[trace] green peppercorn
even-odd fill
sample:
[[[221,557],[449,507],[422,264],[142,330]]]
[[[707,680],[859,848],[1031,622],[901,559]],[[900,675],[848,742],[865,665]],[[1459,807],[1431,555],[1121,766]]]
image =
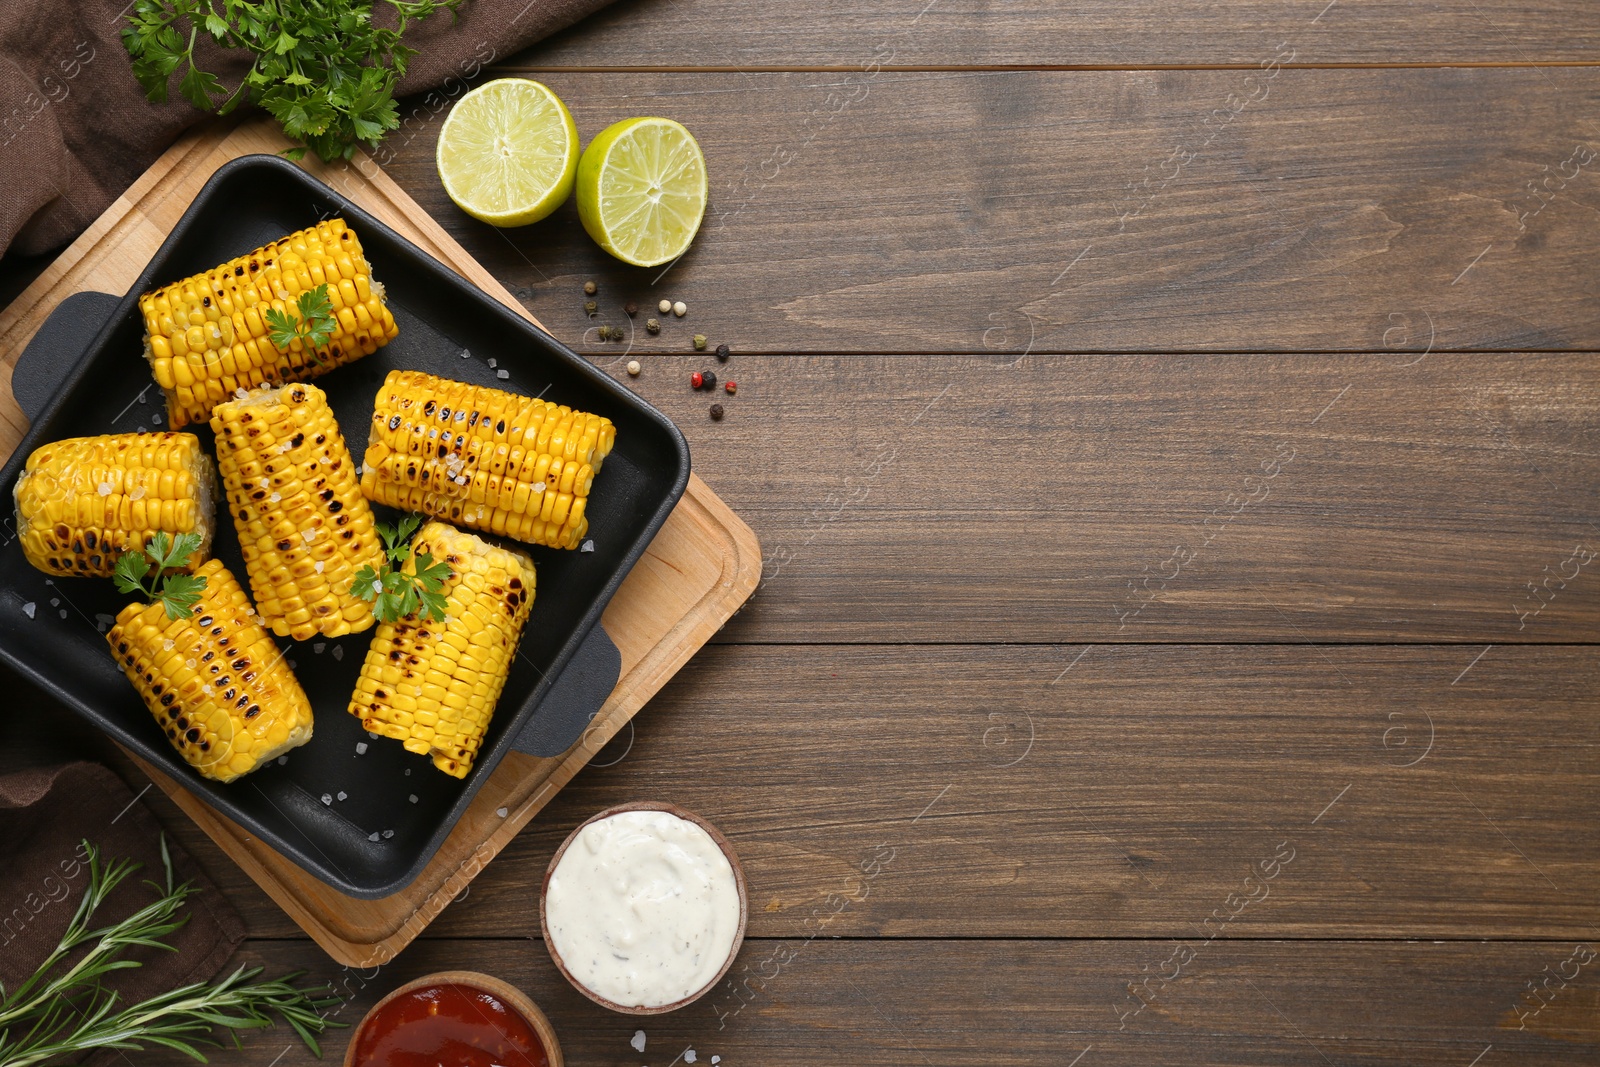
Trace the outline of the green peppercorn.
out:
[[[707,346],[707,339],[705,335],[697,334],[693,338],[693,346],[696,351],[704,351]]]
[[[598,306],[596,301],[591,300],[584,303],[584,309],[587,314],[592,317],[597,313]]]
[[[658,320],[652,317],[647,320],[646,325],[647,332],[653,335],[660,333],[660,324]]]
[[[600,325],[597,330],[598,339],[601,341],[605,341],[609,339],[610,333],[611,331],[609,325]]]

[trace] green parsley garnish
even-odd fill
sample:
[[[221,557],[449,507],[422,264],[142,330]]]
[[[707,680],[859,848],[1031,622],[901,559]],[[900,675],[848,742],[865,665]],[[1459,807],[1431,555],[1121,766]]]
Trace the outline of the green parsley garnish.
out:
[[[268,309],[264,315],[272,344],[281,352],[287,352],[295,339],[302,339],[313,352],[326,344],[339,325],[332,312],[328,286],[324,283],[301,293],[296,302],[297,318],[276,309]]]
[[[434,562],[429,552],[415,553],[412,573],[402,569],[407,560],[414,559],[409,541],[422,522],[421,516],[408,515],[395,525],[377,523],[377,529],[385,544],[386,566],[381,577],[370,565],[362,567],[354,577],[349,593],[368,602],[375,601],[375,614],[380,622],[394,623],[419,613],[425,621],[443,621],[449,603],[442,591],[444,582],[452,576],[448,564]]]
[[[173,74],[180,74],[179,93],[195,107],[225,115],[251,99],[275,117],[289,137],[302,145],[284,154],[298,160],[309,146],[326,162],[351,158],[359,143],[375,148],[384,134],[400,125],[393,91],[417,50],[399,43],[409,24],[446,9],[454,13],[464,0],[381,0],[393,10],[392,25],[378,25],[373,18],[374,0],[134,0],[121,35],[135,76],[151,102],[165,102]],[[196,44],[202,32],[224,49],[244,50],[254,59],[249,71],[231,93],[215,75],[197,67]]]
[[[127,551],[120,556],[115,566],[113,578],[118,589],[125,593],[141,593],[153,603],[161,602],[170,620],[189,618],[206,584],[206,578],[192,574],[168,573],[186,565],[191,556],[200,549],[202,539],[200,533],[184,533],[173,539],[164,531],[155,535],[143,551]]]

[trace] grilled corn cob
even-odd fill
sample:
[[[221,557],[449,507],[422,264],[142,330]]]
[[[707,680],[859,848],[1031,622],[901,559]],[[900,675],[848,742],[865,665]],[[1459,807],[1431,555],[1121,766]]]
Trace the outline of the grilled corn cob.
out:
[[[311,704],[269,635],[254,617],[244,590],[219,560],[212,560],[197,569],[206,582],[191,616],[173,621],[159,603],[130,603],[119,614],[107,637],[113,654],[178,753],[203,776],[221,782],[233,781],[312,737],[313,719]]]
[[[585,506],[594,477],[615,442],[615,428],[610,420],[533,398],[438,378],[419,371],[391,371],[377,397],[361,484],[369,500],[529,543],[561,548],[576,548],[588,529]]]
[[[67,439],[39,447],[31,454],[14,488],[18,535],[28,562],[46,573],[67,576],[111,576],[119,556],[126,550],[141,550],[157,532],[201,534],[201,547],[190,559],[195,566],[207,557],[213,529],[216,477],[213,463],[193,434],[168,432],[119,434]]]
[[[354,574],[365,565],[381,569],[385,559],[368,502],[359,491],[354,464],[323,392],[312,384],[262,388],[217,406],[212,416],[220,470],[258,610],[274,633],[301,641],[317,634],[336,636],[365,630],[373,624],[372,605],[348,593]]]
[[[405,566],[414,574],[415,557],[425,552],[452,570],[442,589],[448,605],[443,621],[427,621],[414,615],[394,623],[380,622],[366,657],[349,708],[367,730],[402,741],[408,751],[431,756],[435,767],[457,778],[465,777],[471,768],[504,685],[534,594],[536,571],[526,555],[495,546],[440,522],[429,522],[412,542],[413,558]]]
[[[208,420],[213,407],[240,388],[305,380],[373,352],[396,336],[399,329],[385,304],[382,284],[374,283],[357,234],[336,217],[295,233],[217,267],[142,296],[139,305],[146,324],[146,354],[157,382],[166,393],[170,428]],[[284,311],[300,294],[325,283],[338,327],[326,344],[311,350],[298,338],[283,352],[272,343],[263,314],[269,309]]]

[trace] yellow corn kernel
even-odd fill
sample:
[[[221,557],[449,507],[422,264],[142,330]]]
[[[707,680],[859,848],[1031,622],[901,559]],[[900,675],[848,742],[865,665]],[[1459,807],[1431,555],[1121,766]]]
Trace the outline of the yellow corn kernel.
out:
[[[535,592],[535,571],[531,560],[521,553],[494,546],[473,535],[436,521],[427,523],[412,542],[413,554],[429,553],[435,563],[445,563],[452,571],[442,590],[447,602],[444,620],[427,621],[415,616],[392,623],[379,622],[348,709],[371,732],[403,741],[406,750],[431,756],[434,766],[460,779],[470,772],[507,677]],[[414,572],[414,558],[405,568]]]
[[[147,326],[145,352],[155,378],[167,396],[169,426],[174,429],[210,418],[214,406],[237,388],[240,376],[254,384],[302,381],[369,354],[396,337],[399,331],[384,299],[383,286],[371,282],[369,266],[356,233],[342,219],[334,218],[293,234],[212,269],[141,296],[139,308]],[[263,312],[268,308],[286,311],[301,291],[325,282],[339,326],[324,345],[311,350],[298,338],[283,352],[271,343]]]
[[[558,548],[577,548],[589,529],[584,505],[596,474],[616,441],[612,421],[534,398],[443,379],[417,371],[396,370],[389,373],[377,397],[361,481],[362,492],[374,502],[439,518],[471,528]]]
[[[310,702],[273,641],[254,616],[245,592],[219,560],[210,560],[195,571],[206,583],[189,618],[170,620],[162,604],[131,603],[122,610],[106,637],[113,654],[177,752],[203,776],[221,782],[229,782],[311,739],[314,721]]]
[[[363,631],[374,624],[370,604],[348,593],[356,572],[367,565],[381,571],[385,558],[367,500],[361,495],[352,459],[323,392],[314,385],[299,383],[256,390],[217,406],[211,420],[216,436],[219,469],[259,613],[274,633],[301,641],[318,634],[331,637]]]
[[[193,434],[168,432],[119,434],[68,439],[41,446],[31,454],[14,490],[18,534],[27,560],[42,572],[66,576],[110,576],[121,553],[141,549],[158,533],[201,535],[201,548],[191,556],[186,569],[194,569],[208,557],[212,538],[217,471]]]

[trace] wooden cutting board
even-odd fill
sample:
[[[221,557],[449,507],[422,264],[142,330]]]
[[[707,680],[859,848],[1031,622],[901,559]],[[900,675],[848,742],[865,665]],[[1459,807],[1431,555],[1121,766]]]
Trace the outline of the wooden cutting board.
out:
[[[415,938],[752,594],[760,577],[761,551],[753,532],[696,476],[692,476],[680,502],[605,611],[601,621],[621,653],[620,681],[582,738],[562,756],[542,759],[513,751],[503,759],[422,875],[407,888],[387,898],[361,901],[336,892],[253,838],[159,770],[137,759],[144,771],[334,959],[352,967],[386,963]],[[270,122],[260,120],[241,125],[216,124],[186,136],[167,152],[27,289],[0,316],[0,456],[9,456],[28,426],[10,391],[10,370],[26,343],[60,300],[77,291],[94,290],[124,294],[208,178],[224,163],[243,154],[280,152],[288,144]],[[531,321],[521,304],[365,156],[345,165],[304,161],[304,168]]]

